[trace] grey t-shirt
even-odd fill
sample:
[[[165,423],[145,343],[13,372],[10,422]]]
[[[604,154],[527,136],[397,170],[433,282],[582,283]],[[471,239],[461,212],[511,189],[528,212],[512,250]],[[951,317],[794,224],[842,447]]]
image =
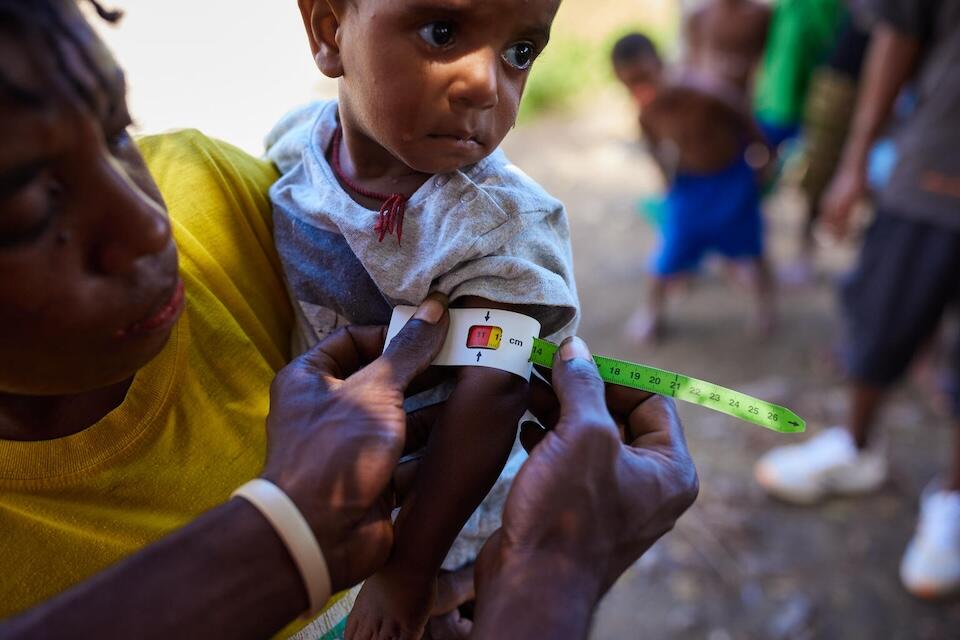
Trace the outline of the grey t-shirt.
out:
[[[324,154],[338,125],[336,102],[318,102],[288,114],[267,136],[267,155],[284,174],[269,191],[274,210],[275,240],[301,330],[294,343],[295,352],[305,349],[343,323],[388,324],[392,308],[399,304],[418,305],[430,292],[440,291],[452,297],[475,296],[511,305],[541,321],[543,337],[558,339],[574,332],[580,315],[574,281],[568,223],[564,207],[515,166],[498,150],[475,165],[429,179],[407,202],[401,247],[393,234],[380,241],[374,229],[378,214],[359,205],[340,186]]]
[[[879,19],[899,32],[915,37],[923,43],[923,55],[916,79],[918,106],[897,136],[898,163],[881,197],[881,204],[886,211],[898,215],[922,219],[946,228],[960,230],[960,0],[876,0],[875,7]]]
[[[274,210],[274,237],[297,318],[293,350],[301,352],[343,324],[387,324],[396,304],[419,304],[431,291],[443,291],[453,299],[470,295],[513,305],[542,322],[542,336],[557,340],[574,332],[579,319],[579,305],[574,281],[568,222],[564,206],[508,161],[500,150],[478,163],[450,174],[434,176],[408,200],[401,247],[393,234],[380,241],[373,228],[378,214],[359,205],[341,188],[325,156],[338,122],[336,102],[318,102],[294,111],[283,118],[266,137],[267,156],[283,174],[269,191]],[[512,480],[527,455],[517,441],[499,479],[461,531],[443,563],[444,569],[455,570],[475,558],[486,539],[499,527],[503,503]],[[420,407],[449,392],[448,386],[411,399]]]

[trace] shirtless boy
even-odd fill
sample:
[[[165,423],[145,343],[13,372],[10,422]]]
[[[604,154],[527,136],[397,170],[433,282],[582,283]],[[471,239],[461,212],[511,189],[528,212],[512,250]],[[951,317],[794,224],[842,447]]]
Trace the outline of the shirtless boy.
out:
[[[671,74],[665,73],[655,49],[623,45],[644,36],[637,34],[626,36],[614,49],[613,62],[615,74],[634,96],[643,95],[646,101],[637,100],[641,111],[640,123],[645,139],[668,184],[661,248],[651,265],[653,279],[648,308],[638,310],[628,324],[628,336],[639,341],[657,340],[662,334],[668,285],[695,270],[706,253],[716,252],[728,259],[735,272],[746,280],[756,302],[752,325],[762,335],[772,331],[775,320],[773,288],[763,253],[763,227],[759,204],[759,175],[763,162],[748,163],[748,151],[765,151],[762,138],[753,121],[745,97],[727,81],[697,69],[682,68]]]

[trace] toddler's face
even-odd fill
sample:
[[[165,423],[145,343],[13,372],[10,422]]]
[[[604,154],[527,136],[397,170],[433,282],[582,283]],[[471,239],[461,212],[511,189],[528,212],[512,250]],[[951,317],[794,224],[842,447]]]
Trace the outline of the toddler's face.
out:
[[[514,123],[531,64],[546,45],[560,0],[355,0],[344,5],[337,33],[342,74],[340,95],[343,124],[377,144],[413,170],[428,173],[444,173],[477,162],[495,150]]]
[[[662,70],[661,63],[655,58],[645,57],[629,62],[623,62],[615,65],[614,70],[619,81],[625,86],[640,108],[648,106],[656,97]]]

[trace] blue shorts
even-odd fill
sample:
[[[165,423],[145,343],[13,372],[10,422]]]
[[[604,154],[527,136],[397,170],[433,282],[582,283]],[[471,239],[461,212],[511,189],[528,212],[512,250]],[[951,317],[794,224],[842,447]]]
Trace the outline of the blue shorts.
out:
[[[761,131],[771,148],[778,149],[785,143],[798,137],[800,133],[800,125],[795,123],[789,124],[780,124],[764,120],[757,116],[757,123]]]
[[[763,251],[763,227],[760,205],[759,185],[753,170],[741,156],[733,165],[717,173],[708,175],[678,174],[671,185],[665,201],[666,217],[663,224],[660,250],[653,258],[650,268],[655,275],[668,276],[696,269],[705,254],[714,252],[731,259],[752,259],[760,257]]]

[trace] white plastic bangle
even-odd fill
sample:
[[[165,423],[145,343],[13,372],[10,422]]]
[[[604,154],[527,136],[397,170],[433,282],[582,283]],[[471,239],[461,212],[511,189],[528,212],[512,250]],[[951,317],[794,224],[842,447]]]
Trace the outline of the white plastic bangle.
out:
[[[309,611],[303,615],[311,617],[320,611],[332,594],[332,586],[328,568],[321,549],[308,524],[292,500],[278,487],[268,480],[257,478],[246,483],[233,492],[232,497],[242,497],[255,506],[270,523],[287,548],[299,570],[309,598]]]

